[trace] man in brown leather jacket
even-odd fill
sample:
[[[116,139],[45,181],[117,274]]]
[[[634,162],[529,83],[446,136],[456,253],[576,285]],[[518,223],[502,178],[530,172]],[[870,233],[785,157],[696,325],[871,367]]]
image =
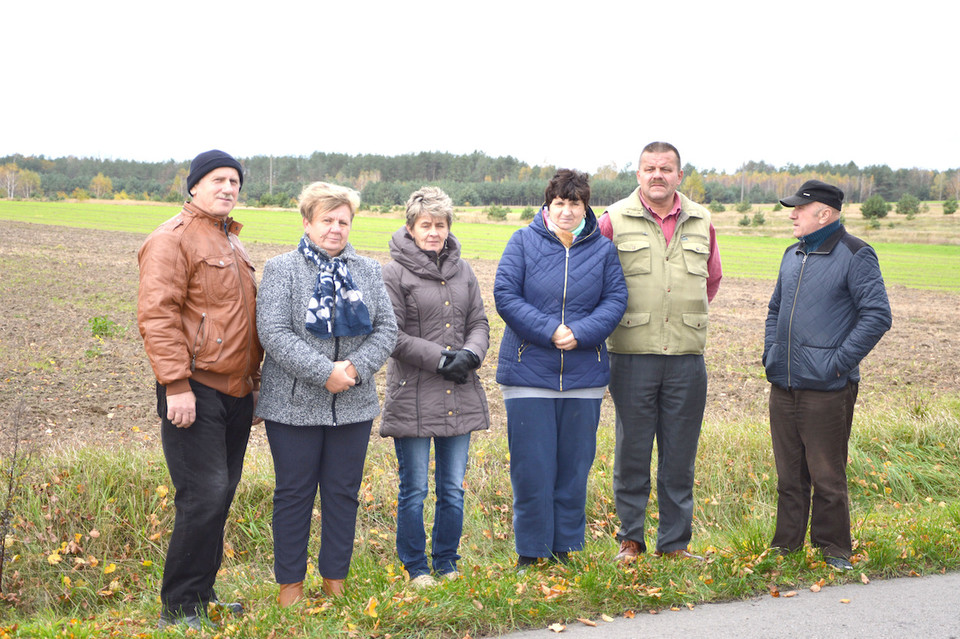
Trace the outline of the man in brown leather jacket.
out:
[[[239,613],[241,605],[219,603],[213,588],[222,557],[224,524],[240,477],[259,387],[259,369],[262,353],[255,325],[256,286],[253,265],[237,236],[241,225],[229,217],[242,186],[243,174],[240,162],[222,151],[212,150],[199,154],[192,162],[187,182],[192,201],[147,237],[139,252],[140,284],[138,300],[138,324],[156,379],[157,405],[164,453],[175,491],[176,518],[165,562],[161,594],[162,609],[159,627],[180,623],[198,629],[206,620],[209,603]]]

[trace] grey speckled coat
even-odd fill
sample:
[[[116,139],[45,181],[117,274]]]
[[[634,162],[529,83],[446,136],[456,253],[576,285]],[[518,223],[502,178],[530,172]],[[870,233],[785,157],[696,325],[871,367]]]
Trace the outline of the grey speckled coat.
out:
[[[435,372],[443,350],[468,348],[483,360],[489,345],[489,324],[485,313],[477,279],[469,264],[460,258],[460,246],[453,234],[447,237],[448,255],[438,266],[417,246],[404,227],[393,234],[390,244],[392,261],[384,266],[384,279],[396,314],[399,332],[396,345],[387,367],[387,389],[380,429],[381,436],[406,437],[441,437],[462,435],[472,431],[489,428],[489,412],[485,393],[476,371],[471,372],[466,384],[454,384]]]
[[[359,255],[349,243],[341,253],[369,311],[373,332],[364,336],[322,339],[307,332],[305,324],[308,303],[315,289],[318,267],[295,250],[267,260],[257,298],[257,330],[265,352],[257,415],[265,419],[295,426],[349,424],[374,419],[380,412],[374,377],[392,351],[396,342],[397,325],[390,299],[384,287],[381,266],[377,261]],[[362,383],[333,395],[324,386],[333,369],[333,362],[348,359],[355,365]],[[311,243],[311,248],[326,258],[326,252]]]

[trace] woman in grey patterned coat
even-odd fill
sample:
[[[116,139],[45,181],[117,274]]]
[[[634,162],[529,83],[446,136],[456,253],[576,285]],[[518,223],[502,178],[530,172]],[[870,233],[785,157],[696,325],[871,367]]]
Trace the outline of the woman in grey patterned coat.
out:
[[[273,517],[275,577],[280,586],[280,606],[287,606],[302,598],[312,511],[318,487],[321,501],[321,544],[317,565],[327,596],[342,595],[353,549],[359,489],[372,421],[380,412],[374,377],[395,347],[397,324],[378,261],[358,255],[347,241],[360,197],[354,190],[320,182],[307,185],[299,199],[305,232],[297,249],[267,261],[257,299],[257,328],[265,353],[257,415],[265,420],[276,476]]]

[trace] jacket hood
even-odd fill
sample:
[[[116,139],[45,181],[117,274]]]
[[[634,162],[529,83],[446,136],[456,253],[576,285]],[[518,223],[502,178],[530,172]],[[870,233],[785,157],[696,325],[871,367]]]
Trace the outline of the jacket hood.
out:
[[[389,240],[390,257],[407,270],[419,277],[438,280],[451,277],[457,273],[461,267],[460,263],[461,247],[458,240],[452,233],[448,234],[446,242],[446,259],[439,264],[431,259],[423,250],[419,248],[404,226],[397,230]]]

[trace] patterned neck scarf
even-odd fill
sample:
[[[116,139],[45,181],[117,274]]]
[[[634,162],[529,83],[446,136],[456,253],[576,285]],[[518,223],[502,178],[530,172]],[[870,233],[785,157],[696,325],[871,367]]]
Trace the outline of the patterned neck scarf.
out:
[[[306,318],[306,329],[311,333],[323,339],[338,337],[366,335],[373,331],[368,309],[362,301],[362,292],[356,288],[348,269],[346,261],[340,257],[328,259],[312,250],[305,234],[298,245],[298,251],[307,259],[315,263],[319,268],[314,292],[309,302]]]

